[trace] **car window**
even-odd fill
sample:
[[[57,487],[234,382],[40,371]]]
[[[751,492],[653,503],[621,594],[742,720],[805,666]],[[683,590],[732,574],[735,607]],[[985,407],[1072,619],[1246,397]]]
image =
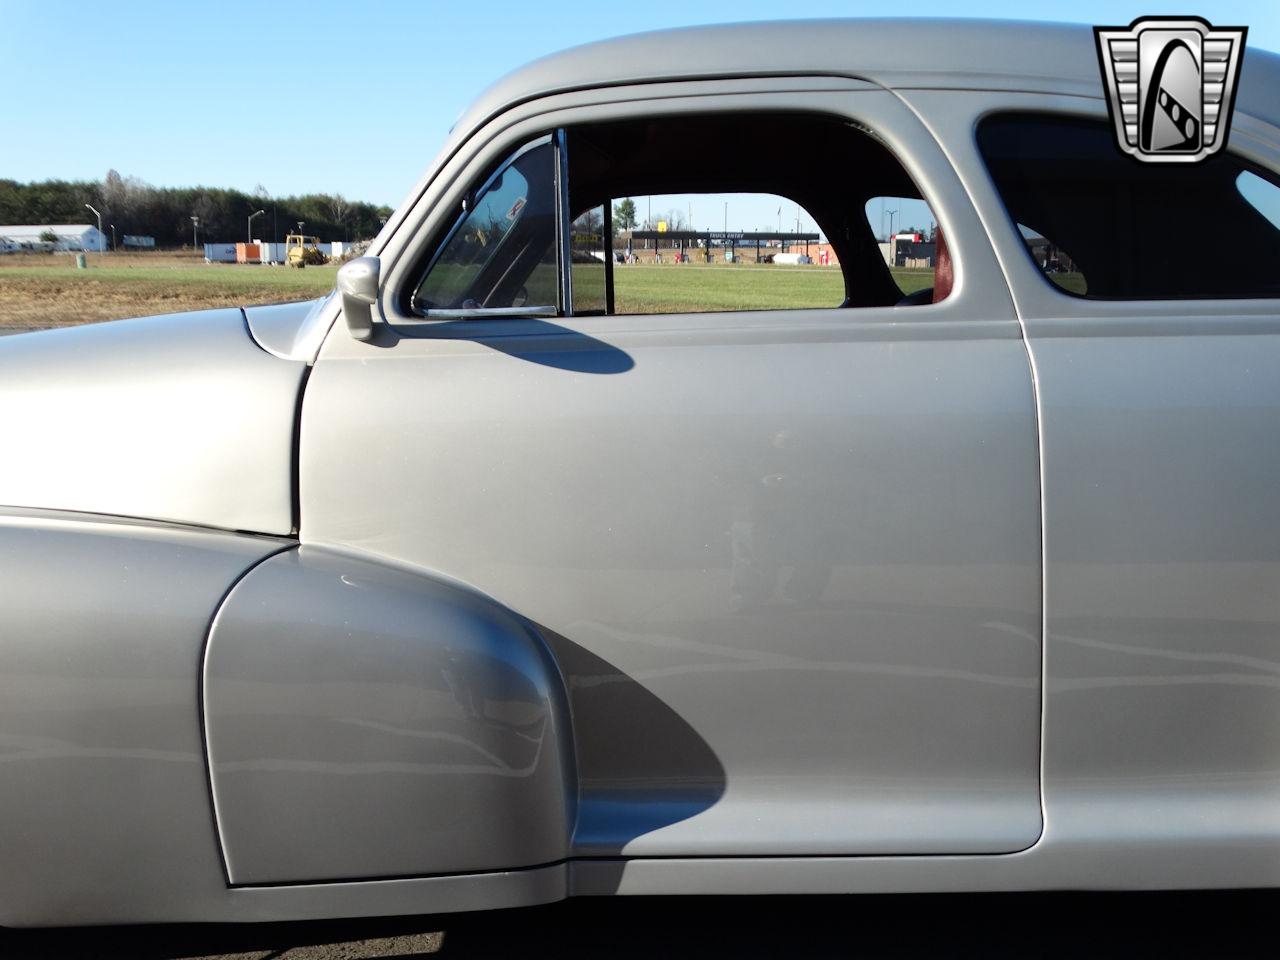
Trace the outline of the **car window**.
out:
[[[913,305],[934,302],[934,214],[909,176],[884,143],[864,128],[835,117],[804,113],[733,114],[642,118],[572,127],[521,148],[471,190],[452,224],[428,254],[408,305],[418,315],[441,316],[484,309],[537,308],[538,314],[565,312],[558,271],[568,271],[569,310],[576,315],[645,314]],[[869,210],[885,197],[910,218],[897,220],[892,253]],[[557,212],[567,195],[566,236],[557,228]],[[822,157],[819,167],[803,158]],[[951,288],[940,284],[938,299]]]
[[[1280,231],[1280,187],[1247,170],[1240,173],[1236,182],[1237,188],[1244,199],[1261,214],[1265,217],[1272,226]]]
[[[557,277],[555,253],[555,229],[554,148],[547,138],[517,152],[465,203],[465,208],[415,291],[414,304],[419,310],[512,307],[556,304]]]
[[[1012,221],[1036,233],[1044,245],[1024,244],[1042,274],[1065,292],[1094,299],[1280,298],[1280,231],[1276,224],[1276,177],[1227,153],[1197,164],[1147,164],[1134,161],[1116,147],[1112,127],[1105,122],[1045,115],[1007,114],[988,117],[978,127],[978,145]],[[1058,256],[1058,264],[1047,269],[1041,255],[1047,246]]]
[[[610,198],[614,227],[612,247],[615,263],[615,313],[630,314],[839,307],[846,296],[837,258],[805,208],[779,195],[759,193],[683,193],[641,197]],[[574,270],[588,270],[575,260]]]
[[[868,200],[864,208],[868,223],[875,234],[882,254],[901,293],[907,295],[932,287],[937,257],[936,221],[927,203],[917,198],[879,196]]]
[[[607,308],[606,259],[606,246],[603,235],[606,220],[604,206],[600,205],[589,209],[574,219],[571,225],[570,248],[570,259],[573,288],[572,302],[574,313],[581,315],[604,314]]]
[[[1046,277],[1057,286],[1072,294],[1083,295],[1087,293],[1087,281],[1073,258],[1052,239],[1035,228],[1019,223],[1017,227],[1035,264]]]
[[[933,255],[928,251],[933,214],[917,187],[886,145],[865,129],[835,117],[806,113],[736,113],[647,118],[579,126],[567,131],[569,193],[574,213],[605,205],[612,225],[604,239],[609,249],[599,251],[611,269],[613,313],[644,314],[882,306],[903,304],[905,294],[933,287]],[[909,266],[891,264],[882,252],[879,230],[867,217],[868,202],[881,197],[899,198],[915,215],[920,236]],[[573,256],[574,291],[582,285],[579,277],[603,272],[584,257]],[[909,303],[932,302],[926,295]]]

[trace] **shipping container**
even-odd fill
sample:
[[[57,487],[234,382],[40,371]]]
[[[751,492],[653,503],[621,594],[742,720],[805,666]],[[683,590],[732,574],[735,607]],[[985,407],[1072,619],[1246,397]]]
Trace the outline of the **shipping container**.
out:
[[[285,262],[285,244],[276,242],[264,242],[259,244],[260,250],[260,259],[262,263],[280,264]]]
[[[235,263],[237,251],[235,243],[204,243],[205,262]]]

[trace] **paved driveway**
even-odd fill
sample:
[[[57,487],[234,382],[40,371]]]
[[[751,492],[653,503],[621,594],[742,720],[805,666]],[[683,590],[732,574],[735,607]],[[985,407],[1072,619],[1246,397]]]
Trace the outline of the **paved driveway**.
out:
[[[759,898],[629,898],[578,900],[540,908],[448,917],[226,927],[203,926],[0,932],[0,956],[6,959],[89,958],[264,960],[356,960],[360,958],[507,958],[528,957],[708,960],[723,958],[902,958],[969,957],[994,958],[1277,957],[1276,918],[1280,916],[1280,891],[1257,892],[1145,894],[1045,894]]]

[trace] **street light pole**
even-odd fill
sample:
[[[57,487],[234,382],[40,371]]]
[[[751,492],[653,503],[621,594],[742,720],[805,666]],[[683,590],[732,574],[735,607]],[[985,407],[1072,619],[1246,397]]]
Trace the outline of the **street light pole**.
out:
[[[94,213],[97,219],[97,227],[100,239],[100,247],[99,252],[103,252],[102,247],[105,243],[105,236],[101,229],[102,224],[101,215],[92,205],[86,203],[83,205]]]
[[[266,213],[264,209],[260,209],[247,217],[247,242],[252,244],[252,223],[255,218]]]
[[[193,225],[193,251],[197,249],[198,245],[198,235],[199,217],[191,214],[190,219]]]
[[[896,266],[896,244],[894,240],[894,236],[893,227],[894,217],[899,210],[896,209],[885,211],[888,214],[890,227],[889,235],[890,255],[890,266]]]

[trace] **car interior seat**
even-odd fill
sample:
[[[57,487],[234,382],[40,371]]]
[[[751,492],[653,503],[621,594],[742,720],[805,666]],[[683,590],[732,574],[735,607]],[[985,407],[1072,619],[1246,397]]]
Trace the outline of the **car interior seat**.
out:
[[[938,226],[935,235],[935,251],[934,282],[932,287],[924,288],[907,295],[897,302],[897,306],[917,305],[940,302],[950,295],[954,280],[954,269],[942,228]]]

